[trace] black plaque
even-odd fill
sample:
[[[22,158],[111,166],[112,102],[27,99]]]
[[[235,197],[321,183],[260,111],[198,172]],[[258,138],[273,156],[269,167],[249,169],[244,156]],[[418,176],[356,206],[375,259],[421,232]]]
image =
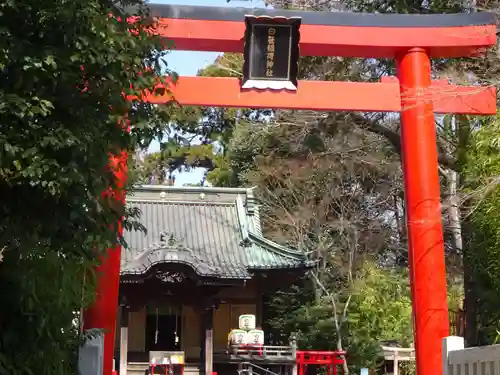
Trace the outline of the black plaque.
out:
[[[300,31],[301,18],[283,18],[259,17],[247,16],[245,19],[246,25],[244,59],[244,74],[242,84],[242,88],[268,88],[297,90],[297,80]]]

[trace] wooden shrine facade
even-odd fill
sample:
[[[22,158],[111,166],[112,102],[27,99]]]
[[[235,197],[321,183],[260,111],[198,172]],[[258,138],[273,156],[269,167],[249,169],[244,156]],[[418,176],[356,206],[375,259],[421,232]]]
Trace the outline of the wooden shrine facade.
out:
[[[123,233],[130,248],[122,250],[120,285],[120,315],[117,321],[121,328],[116,330],[115,345],[115,357],[123,374],[133,363],[136,369],[139,364],[146,369],[150,351],[183,351],[187,364],[200,365],[201,373],[222,372],[218,366],[235,361],[226,352],[228,348],[228,333],[238,326],[238,317],[243,314],[256,314],[257,327],[263,324],[263,296],[289,284],[313,264],[300,253],[277,244],[263,237],[258,209],[251,189],[174,187],[168,186],[143,186],[127,197],[127,205],[140,210],[140,222],[148,232],[135,231]]]

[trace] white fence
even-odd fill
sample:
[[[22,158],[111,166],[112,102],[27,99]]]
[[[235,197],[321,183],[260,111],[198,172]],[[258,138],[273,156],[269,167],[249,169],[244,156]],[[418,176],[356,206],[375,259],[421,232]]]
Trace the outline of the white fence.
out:
[[[464,348],[464,341],[463,337],[451,336],[443,339],[442,349],[443,355],[443,375],[500,375],[500,345],[493,345],[481,347]]]

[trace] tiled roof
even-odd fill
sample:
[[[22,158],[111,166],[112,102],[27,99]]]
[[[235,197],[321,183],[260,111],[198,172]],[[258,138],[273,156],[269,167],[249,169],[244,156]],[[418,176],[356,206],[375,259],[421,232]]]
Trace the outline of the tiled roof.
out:
[[[137,275],[146,273],[155,265],[163,263],[176,263],[190,265],[199,276],[232,279],[250,279],[252,270],[263,269],[276,269],[304,267],[310,265],[302,253],[286,248],[262,237],[258,207],[255,203],[251,189],[231,188],[205,188],[154,186],[145,186],[136,190],[127,199],[127,206],[137,208],[141,211],[140,222],[147,228],[147,234],[137,231],[123,233],[129,249],[122,249],[122,258],[121,271],[122,275]]]

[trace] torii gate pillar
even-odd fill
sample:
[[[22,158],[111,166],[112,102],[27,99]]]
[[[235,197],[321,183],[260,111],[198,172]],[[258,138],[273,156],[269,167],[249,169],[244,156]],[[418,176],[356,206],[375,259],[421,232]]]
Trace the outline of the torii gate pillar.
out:
[[[96,299],[93,305],[86,310],[83,315],[83,321],[84,329],[104,329],[104,334],[103,375],[112,375],[113,371],[113,363],[118,306],[121,253],[121,246],[117,244],[107,250],[100,261],[100,265],[96,270],[97,283],[96,288]],[[114,175],[116,184],[114,189],[110,189],[102,194],[115,200],[121,204],[125,204],[125,187],[127,182],[128,166],[127,164],[128,156],[126,151],[122,151],[119,155],[110,155],[109,163],[109,167]],[[118,221],[117,228],[119,233],[122,233],[122,223]]]
[[[438,159],[436,141],[436,130],[432,99],[428,93],[431,82],[431,66],[430,59],[426,51],[420,48],[414,48],[396,56],[398,78],[400,82],[402,107],[401,118],[402,162],[404,178],[410,278],[412,293],[414,330],[417,372],[420,375],[431,375],[439,372],[441,361],[441,339],[449,335],[449,327],[445,262],[440,200],[440,188],[438,172]]]

